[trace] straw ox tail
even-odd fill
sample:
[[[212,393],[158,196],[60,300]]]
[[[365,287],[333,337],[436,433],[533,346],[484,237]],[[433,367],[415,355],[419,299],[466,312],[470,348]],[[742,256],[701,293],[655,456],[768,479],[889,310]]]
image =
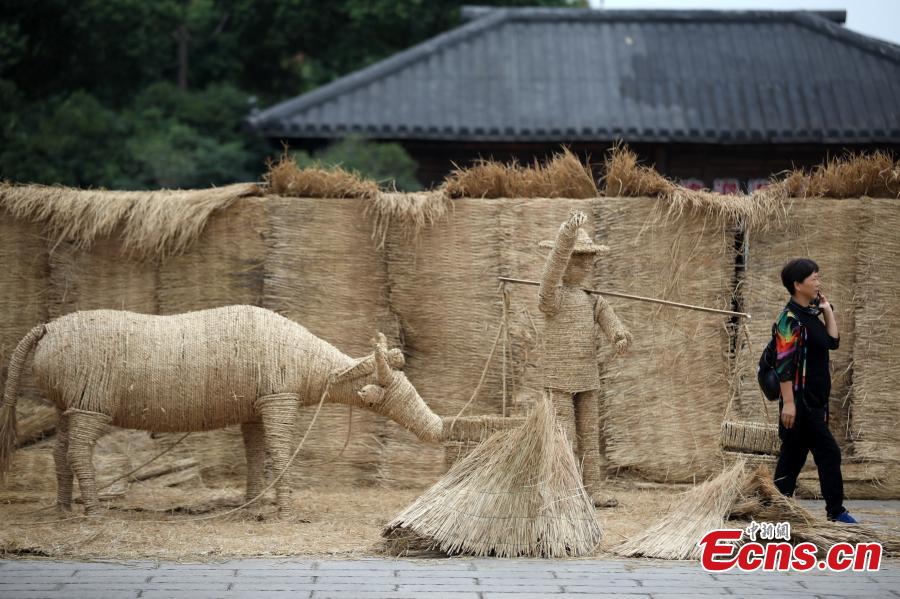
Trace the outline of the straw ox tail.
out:
[[[7,379],[2,402],[0,406],[0,476],[4,476],[10,469],[12,457],[16,447],[16,407],[19,379],[24,367],[28,355],[45,333],[45,326],[41,324],[32,328],[18,344],[10,360]]]

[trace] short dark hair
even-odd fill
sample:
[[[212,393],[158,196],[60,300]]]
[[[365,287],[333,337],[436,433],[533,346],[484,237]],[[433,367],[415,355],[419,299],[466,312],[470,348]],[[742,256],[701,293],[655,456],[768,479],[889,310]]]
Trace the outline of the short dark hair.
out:
[[[781,279],[784,286],[792,296],[795,292],[795,282],[801,282],[814,273],[819,272],[819,266],[813,260],[806,258],[796,258],[787,263],[783,268],[781,272]]]

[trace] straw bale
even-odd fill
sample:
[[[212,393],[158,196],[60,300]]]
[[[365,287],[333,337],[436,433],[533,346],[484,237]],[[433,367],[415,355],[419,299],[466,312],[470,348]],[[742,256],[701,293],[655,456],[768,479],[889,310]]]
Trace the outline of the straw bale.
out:
[[[330,167],[314,166],[301,169],[286,151],[277,163],[271,163],[264,177],[268,192],[275,195],[306,198],[346,198],[373,199],[379,194],[379,186],[373,181],[364,179],[358,173],[348,171],[338,166]]]
[[[566,147],[544,163],[536,161],[530,166],[524,166],[514,161],[506,164],[491,160],[480,160],[468,168],[455,168],[447,177],[441,188],[449,198],[589,198],[599,195],[590,166],[585,164]]]
[[[746,463],[738,461],[713,478],[692,488],[675,498],[662,517],[639,534],[617,547],[615,551],[621,555],[629,557],[641,556],[668,559],[699,559],[701,551],[698,541],[709,531],[723,528],[727,517],[735,504],[746,480]]]
[[[355,357],[371,353],[371,340],[377,331],[384,333],[393,344],[397,343],[397,324],[388,304],[386,268],[381,252],[376,249],[364,212],[365,203],[358,200],[336,199],[326,202],[316,199],[270,197],[268,203],[271,232],[268,244],[264,305],[302,324],[315,334]],[[378,436],[385,425],[384,419],[368,411],[354,410],[352,414],[352,438],[342,454],[351,420],[347,406],[328,406],[323,407],[298,459],[298,485],[365,484],[375,482],[380,452]],[[303,409],[297,425],[298,435],[306,431],[313,409]]]
[[[434,547],[449,555],[468,554],[478,556],[517,557],[523,556],[552,558],[590,555],[601,540],[601,530],[594,516],[593,502],[581,483],[581,473],[567,437],[556,417],[549,398],[537,404],[521,426],[492,436],[461,461],[411,505],[388,524],[383,533],[388,540],[389,551],[405,550],[408,545]]]
[[[121,226],[124,248],[128,253],[147,258],[180,253],[188,249],[202,231],[210,214],[225,207],[237,198],[260,195],[260,189],[253,183],[244,183],[199,190],[124,191],[84,190],[55,186],[29,185],[17,185],[2,183],[0,187],[0,207],[4,207],[17,217],[44,224],[53,244],[68,240],[81,248],[88,248],[95,240],[108,236]]]
[[[608,300],[623,323],[629,327],[635,339],[628,355],[609,364],[601,375],[603,399],[601,403],[607,457],[610,467],[631,468],[656,481],[691,481],[713,472],[721,462],[718,451],[722,419],[731,392],[728,317],[612,298]],[[697,217],[687,217],[659,224],[655,219],[657,200],[646,198],[606,198],[596,202],[594,217],[599,226],[599,240],[611,249],[599,256],[597,284],[619,291],[721,309],[730,309],[734,271],[733,232]]]
[[[47,319],[47,293],[49,269],[46,242],[39,226],[14,217],[7,211],[0,207],[0,292],[0,389],[5,388],[9,361],[19,341],[28,333],[31,328]],[[20,379],[19,411],[26,418],[46,411],[47,405],[40,390],[36,387],[29,373]],[[19,433],[29,437],[29,430],[25,426]],[[31,359],[25,365],[25,372],[31,372]]]
[[[760,354],[771,338],[772,326],[789,298],[780,278],[781,269],[791,259],[804,256],[815,260],[820,267],[824,294],[834,306],[841,337],[840,349],[831,353],[833,370],[830,404],[830,428],[842,448],[847,446],[851,368],[854,359],[855,325],[856,256],[861,223],[860,202],[816,198],[795,200],[791,206],[785,226],[768,231],[750,230],[747,236],[747,259],[738,287],[742,310],[753,315],[753,320],[740,322],[745,329],[737,337],[736,380],[739,390],[732,408],[731,419],[778,425],[778,403],[768,403],[763,397],[756,379],[756,370]]]
[[[456,415],[471,397],[480,379],[500,324],[501,314],[497,277],[500,271],[498,211],[503,208],[496,201],[455,200],[453,210],[446,219],[413,242],[401,231],[392,228],[387,238],[386,251],[391,310],[400,318],[400,334],[407,357],[406,373],[409,379],[435,412],[442,416]],[[414,485],[432,482],[443,472],[444,456],[440,448],[423,447],[413,436],[392,423],[388,423],[381,438],[384,445],[379,479],[388,484]],[[500,351],[498,351],[475,401],[470,405],[466,414],[502,414]]]
[[[900,406],[897,391],[900,387],[900,344],[897,333],[900,328],[900,311],[895,307],[900,296],[900,279],[897,275],[897,265],[900,260],[900,205],[895,201],[879,199],[864,199],[856,206],[864,214],[864,223],[860,228],[860,234],[856,288],[856,335],[853,347],[854,365],[851,401],[850,427],[855,455],[874,460],[888,460],[895,463],[900,462],[900,441],[897,434]]]

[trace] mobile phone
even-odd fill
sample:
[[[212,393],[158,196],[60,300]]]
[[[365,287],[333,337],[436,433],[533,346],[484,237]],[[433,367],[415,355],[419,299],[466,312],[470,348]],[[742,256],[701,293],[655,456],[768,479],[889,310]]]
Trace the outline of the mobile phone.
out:
[[[819,307],[821,302],[821,295],[818,291],[816,296],[813,301],[814,306]]]

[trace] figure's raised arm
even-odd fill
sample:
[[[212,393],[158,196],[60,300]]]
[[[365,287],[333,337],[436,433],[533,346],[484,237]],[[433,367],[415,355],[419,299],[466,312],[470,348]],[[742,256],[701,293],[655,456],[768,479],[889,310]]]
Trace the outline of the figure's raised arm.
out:
[[[562,278],[575,245],[578,229],[586,222],[586,216],[583,212],[575,211],[570,216],[568,220],[561,225],[553,246],[545,264],[539,291],[539,307],[542,312],[551,313],[557,311],[559,299],[559,287],[562,283]]]
[[[595,309],[595,319],[600,326],[608,340],[616,346],[617,353],[621,354],[627,352],[633,340],[632,334],[628,330],[622,323],[605,298],[601,296],[597,296],[597,301]]]

